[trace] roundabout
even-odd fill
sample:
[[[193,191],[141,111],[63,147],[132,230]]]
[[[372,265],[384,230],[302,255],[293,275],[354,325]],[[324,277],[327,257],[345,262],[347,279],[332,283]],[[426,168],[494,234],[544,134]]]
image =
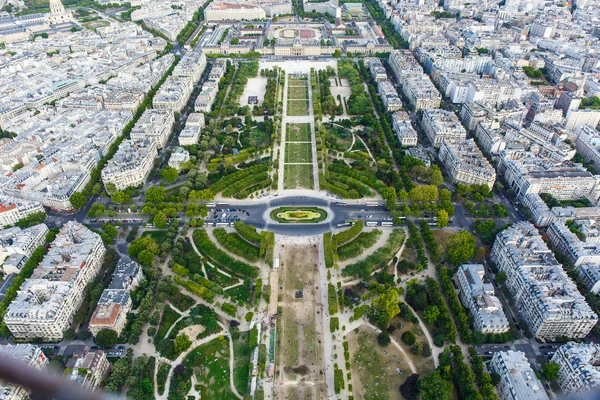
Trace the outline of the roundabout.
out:
[[[270,212],[270,219],[279,223],[319,223],[324,221],[328,216],[327,212],[323,209],[318,207],[302,207],[280,207],[275,209]]]

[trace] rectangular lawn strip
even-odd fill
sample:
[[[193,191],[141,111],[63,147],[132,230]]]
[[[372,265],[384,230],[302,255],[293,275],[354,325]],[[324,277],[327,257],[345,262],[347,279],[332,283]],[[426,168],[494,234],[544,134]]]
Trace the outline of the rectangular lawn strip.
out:
[[[292,100],[288,99],[287,110],[287,116],[305,116],[309,115],[309,100]]]
[[[285,156],[285,163],[312,163],[312,146],[310,142],[292,142],[290,143],[286,143]]]
[[[313,170],[312,164],[285,164],[284,187],[287,188],[295,188],[298,186],[309,189],[313,189],[314,185]]]
[[[288,89],[288,99],[308,99],[308,89],[306,85],[302,85],[304,86],[289,86]]]
[[[308,123],[295,123],[291,124],[287,124],[286,131],[286,142],[294,142],[296,141],[301,142],[307,142],[311,141],[310,124]]]
[[[250,362],[251,350],[248,346],[249,336],[249,331],[244,332],[239,332],[237,339],[234,339],[233,343],[234,353],[234,384],[239,393],[243,396],[249,393],[248,380],[249,382]]]

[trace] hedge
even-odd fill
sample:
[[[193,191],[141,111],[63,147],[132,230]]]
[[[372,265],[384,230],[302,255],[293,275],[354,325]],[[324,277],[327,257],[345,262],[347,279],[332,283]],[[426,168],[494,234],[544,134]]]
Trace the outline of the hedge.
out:
[[[270,179],[267,171],[255,174],[251,175],[230,185],[227,189],[223,191],[222,195],[225,197],[230,197],[235,195],[247,188]],[[270,186],[270,181],[269,183],[267,186]]]
[[[431,229],[427,221],[422,219],[420,222],[420,229],[421,235],[429,253],[431,260],[435,263],[440,261],[439,247],[436,242]]]
[[[342,261],[357,257],[362,254],[364,250],[370,248],[375,245],[378,239],[381,235],[383,231],[376,229],[369,232],[363,232],[357,237],[353,240],[338,248],[337,253],[340,261]]]
[[[256,231],[256,228],[252,225],[248,224],[248,225],[241,221],[234,222],[234,227],[236,231],[243,239],[252,244],[256,246],[260,246],[263,239],[262,235]]]
[[[198,283],[193,281],[187,280],[175,275],[173,278],[176,283],[188,289],[192,293],[200,297],[210,303],[214,302],[214,298],[215,294],[212,291]]]
[[[331,317],[330,320],[330,332],[332,333],[336,332],[339,328],[339,318],[337,317]]]
[[[224,289],[219,285],[218,284],[211,281],[199,274],[194,274],[192,278],[192,280],[204,286],[213,292],[217,294],[222,294],[224,293]]]
[[[332,246],[337,247],[351,240],[361,233],[366,222],[361,220],[356,222],[355,224],[348,229],[333,235],[332,240]]]
[[[229,233],[223,228],[215,228],[213,233],[218,242],[229,251],[252,262],[258,261],[259,257],[259,248],[250,244],[244,240],[236,233]]]
[[[228,188],[234,184],[252,175],[253,175],[265,172],[268,170],[268,163],[261,163],[233,173],[229,175],[223,177],[218,181],[212,185],[211,185],[210,189],[214,195]]]
[[[223,303],[221,306],[221,310],[227,314],[233,317],[235,317],[237,312],[237,306],[234,305],[230,303]]]
[[[363,260],[345,267],[342,271],[342,276],[357,276],[364,280],[370,280],[373,269],[378,268],[380,264],[389,260],[399,251],[404,241],[404,231],[401,229],[394,229],[385,245]]]
[[[344,374],[343,370],[339,369],[337,365],[338,364],[334,364],[334,389],[336,394],[339,394],[344,387],[345,385],[344,378]]]
[[[333,315],[337,313],[339,309],[338,306],[337,296],[335,287],[332,283],[328,283],[328,310],[330,315]]]
[[[436,322],[436,326],[445,337],[449,343],[455,343],[457,335],[455,326],[449,314],[448,308],[442,297],[439,284],[431,277],[426,277],[426,285],[430,304],[437,307],[440,313]]]
[[[193,239],[200,252],[222,268],[235,274],[250,278],[256,278],[259,274],[259,269],[256,267],[234,259],[221,250],[217,248],[215,244],[210,240],[205,230],[203,229],[196,229],[193,233]]]
[[[332,233],[330,232],[325,232],[323,236],[324,254],[326,268],[330,268],[332,267],[334,263],[334,259],[332,247]]]

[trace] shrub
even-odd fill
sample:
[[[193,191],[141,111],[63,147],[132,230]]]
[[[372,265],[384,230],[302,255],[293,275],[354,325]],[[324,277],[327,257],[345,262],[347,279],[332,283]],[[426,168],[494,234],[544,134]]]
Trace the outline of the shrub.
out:
[[[415,343],[416,339],[415,335],[410,331],[407,331],[403,333],[401,337],[401,340],[408,345],[412,346]]]

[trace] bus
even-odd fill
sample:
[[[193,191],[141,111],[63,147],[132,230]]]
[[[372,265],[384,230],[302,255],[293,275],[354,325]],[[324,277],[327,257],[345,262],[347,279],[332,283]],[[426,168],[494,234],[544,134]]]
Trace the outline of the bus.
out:
[[[216,225],[216,227],[228,227],[229,225],[229,223],[219,222],[217,222]]]
[[[220,206],[227,206],[230,204],[227,202],[217,202],[217,205]]]
[[[391,227],[393,226],[393,222],[389,221],[383,221],[385,222],[381,222],[381,226],[384,227]]]
[[[352,225],[348,222],[344,223],[337,224],[338,229],[339,228],[347,226],[351,226]]]
[[[210,208],[215,207],[215,203],[211,202],[209,203],[207,203],[206,206]]]
[[[367,201],[366,206],[371,207],[375,207],[379,206],[379,203],[377,202],[368,202]]]
[[[335,203],[337,204],[335,205],[340,205],[344,206],[348,204],[347,203],[346,201],[340,201]]]
[[[378,226],[378,223],[374,221],[367,221],[365,225],[369,227],[370,226]]]

